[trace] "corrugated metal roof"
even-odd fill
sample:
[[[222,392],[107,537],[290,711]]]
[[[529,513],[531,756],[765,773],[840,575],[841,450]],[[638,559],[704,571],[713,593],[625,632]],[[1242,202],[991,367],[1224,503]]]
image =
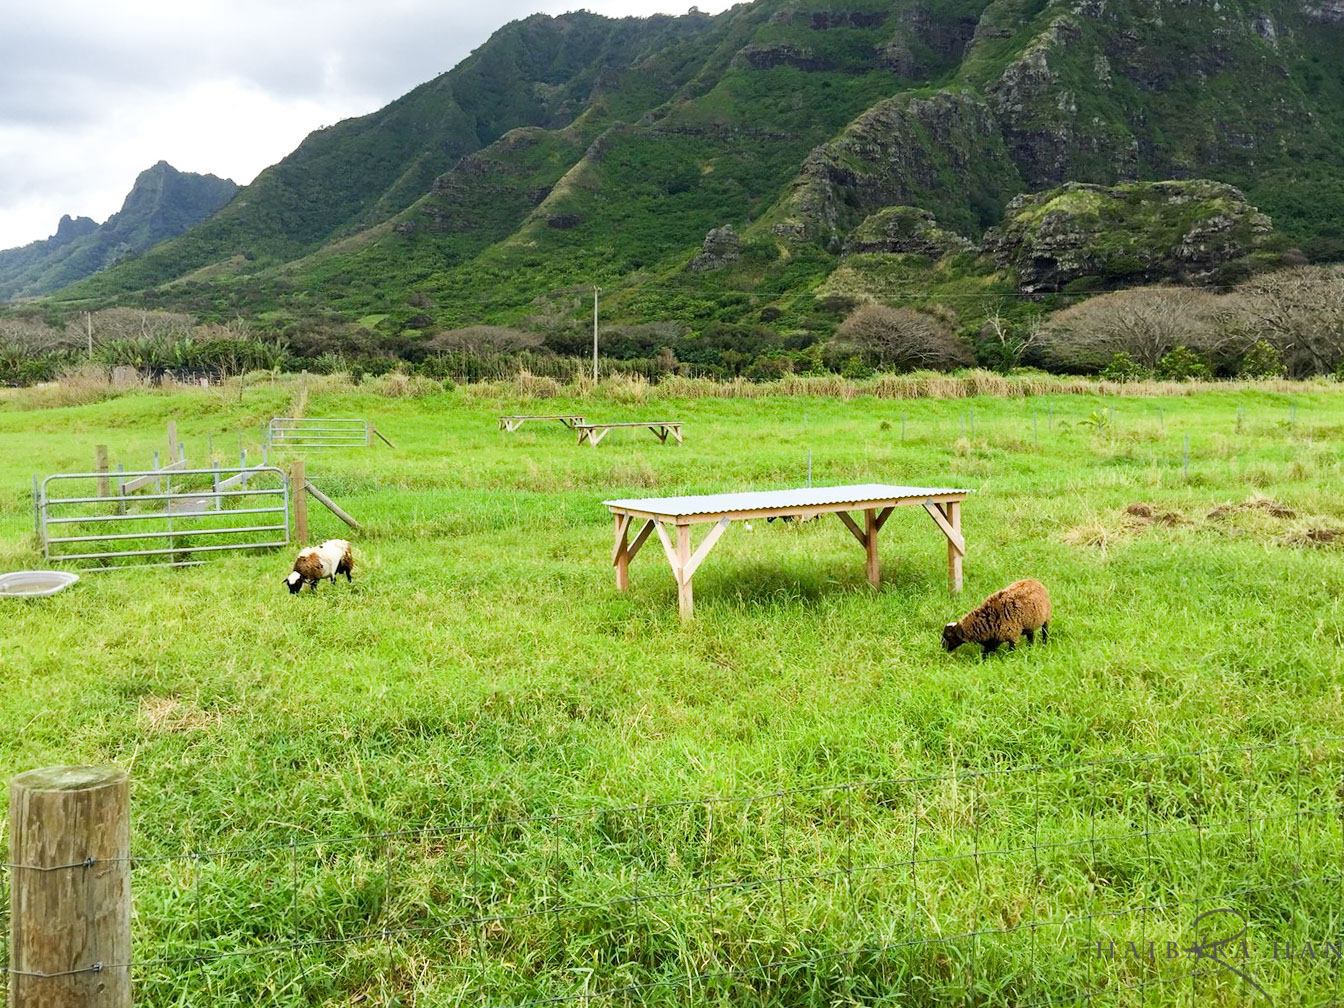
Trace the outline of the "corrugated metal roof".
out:
[[[916,487],[879,484],[850,485],[653,498],[609,500],[603,504],[621,509],[662,515],[679,516],[850,503],[856,506],[868,501],[932,497],[973,492],[969,489]]]

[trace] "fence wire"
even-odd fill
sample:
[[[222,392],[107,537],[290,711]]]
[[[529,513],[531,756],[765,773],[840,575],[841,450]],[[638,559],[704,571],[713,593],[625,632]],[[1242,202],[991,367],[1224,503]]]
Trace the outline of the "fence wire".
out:
[[[1344,1003],[1344,738],[1333,738],[1044,764],[1003,765],[731,795],[519,812],[515,803],[485,803],[463,820],[367,833],[133,856],[136,960],[101,967],[131,970],[142,1004],[219,1001],[225,992],[272,990],[277,1003],[304,1003],[344,994],[365,1002],[493,1005],[830,1002],[843,999],[1010,1005],[1194,1003],[1287,995],[1302,1005]],[[48,870],[85,871],[81,862]]]

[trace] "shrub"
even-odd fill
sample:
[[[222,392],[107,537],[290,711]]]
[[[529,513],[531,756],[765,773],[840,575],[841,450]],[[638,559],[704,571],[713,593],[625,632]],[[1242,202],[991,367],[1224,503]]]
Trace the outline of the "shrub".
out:
[[[1158,364],[1157,372],[1159,377],[1171,380],[1184,380],[1207,379],[1212,377],[1211,370],[1200,356],[1184,345],[1179,345],[1163,356]]]
[[[1252,340],[1263,340],[1279,350],[1288,373],[1294,377],[1328,374],[1344,366],[1344,271],[1336,267],[1300,267],[1259,276],[1239,286],[1234,297],[1239,322]]]
[[[1231,336],[1225,324],[1226,305],[1214,294],[1189,288],[1147,287],[1097,296],[1054,315],[1041,332],[1043,356],[1052,369],[1080,372],[1098,372],[1122,352],[1145,368],[1156,370],[1163,357],[1179,345],[1209,354],[1220,351]]]
[[[950,327],[940,319],[923,312],[874,304],[869,304],[857,309],[839,327],[830,349],[831,362],[838,363],[843,374],[853,359],[871,371],[877,368],[900,371],[927,369],[946,371],[971,364],[972,356],[968,347],[954,335]]]
[[[1103,380],[1124,382],[1138,380],[1152,376],[1152,371],[1136,362],[1127,351],[1119,351],[1113,355],[1109,363],[1100,371],[1099,375]]]
[[[1264,339],[1256,341],[1244,356],[1238,373],[1240,377],[1253,378],[1262,378],[1279,377],[1286,374],[1287,368],[1278,349]]]

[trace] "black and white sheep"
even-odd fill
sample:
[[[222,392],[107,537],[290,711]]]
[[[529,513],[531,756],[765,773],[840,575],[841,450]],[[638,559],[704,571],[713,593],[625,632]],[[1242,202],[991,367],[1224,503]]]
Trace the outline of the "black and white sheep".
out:
[[[353,561],[350,542],[342,539],[331,539],[315,547],[307,547],[300,551],[295,561],[292,572],[286,577],[285,581],[291,593],[298,593],[306,583],[314,590],[322,578],[328,578],[334,583],[337,575],[344,573],[348,582],[352,581]]]
[[[960,620],[944,626],[942,638],[944,648],[950,652],[963,643],[976,643],[982,646],[982,660],[1006,642],[1011,650],[1024,635],[1030,645],[1034,642],[1034,631],[1040,629],[1043,644],[1048,640],[1048,627],[1051,617],[1051,605],[1048,593],[1041,583],[1033,579],[1021,579],[991,594],[977,607]]]

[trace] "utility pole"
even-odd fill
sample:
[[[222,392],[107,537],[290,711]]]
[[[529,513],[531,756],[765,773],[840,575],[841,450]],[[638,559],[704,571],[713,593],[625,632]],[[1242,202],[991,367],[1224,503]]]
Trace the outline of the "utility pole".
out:
[[[86,311],[86,323],[87,343],[88,355],[91,359],[93,350],[92,330],[91,313]]]
[[[599,288],[594,285],[593,318],[593,378],[595,384],[598,380],[598,294]]]

